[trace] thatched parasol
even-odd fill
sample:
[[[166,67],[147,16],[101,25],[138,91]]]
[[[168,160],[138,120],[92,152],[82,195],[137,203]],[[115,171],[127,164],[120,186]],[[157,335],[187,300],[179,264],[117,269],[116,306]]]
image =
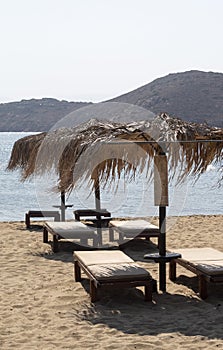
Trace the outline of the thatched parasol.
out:
[[[63,128],[50,132],[24,138],[17,141],[14,145],[8,167],[9,171],[21,167],[23,180],[35,174],[41,174],[55,168],[59,178],[58,189],[62,192],[70,192],[76,186],[87,179],[95,183],[104,185],[114,183],[124,171],[126,181],[131,181],[138,173],[142,173],[146,168],[149,180],[153,179],[150,171],[153,160],[155,167],[155,205],[159,205],[160,231],[160,272],[160,288],[165,292],[166,284],[165,266],[166,250],[165,240],[166,226],[166,207],[168,203],[168,187],[167,164],[173,176],[177,169],[181,168],[179,182],[189,175],[198,176],[204,172],[211,163],[223,161],[223,129],[211,127],[202,124],[188,123],[176,118],[172,118],[163,113],[151,121],[139,121],[125,124],[105,121],[92,120],[74,128]]]
[[[211,163],[221,161],[223,157],[223,129],[211,127],[204,124],[188,123],[177,118],[173,118],[163,113],[155,118],[152,122],[139,122],[124,124],[92,120],[74,128],[63,128],[47,133],[27,136],[15,142],[8,165],[8,170],[21,169],[22,173],[22,179],[24,180],[35,174],[42,174],[55,169],[59,177],[58,190],[69,191],[82,179],[90,177],[94,168],[97,167],[102,185],[109,180],[116,180],[115,175],[120,175],[124,170],[128,178],[132,178],[136,171],[143,171],[150,166],[151,162],[156,154],[167,152],[170,169],[176,169],[179,165],[182,170],[181,179],[190,174],[198,176],[204,172]],[[139,145],[138,153],[132,154],[132,143]],[[103,154],[95,159],[97,153]]]

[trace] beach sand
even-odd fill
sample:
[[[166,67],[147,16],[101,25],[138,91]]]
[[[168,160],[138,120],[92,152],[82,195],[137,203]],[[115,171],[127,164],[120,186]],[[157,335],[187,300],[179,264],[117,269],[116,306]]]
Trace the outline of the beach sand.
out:
[[[111,289],[102,293],[99,302],[91,304],[88,292],[89,286],[88,281],[85,277],[82,283],[74,281],[72,250],[62,250],[56,254],[52,253],[51,245],[42,243],[42,230],[38,225],[27,231],[23,222],[13,222],[5,223],[1,222],[0,246],[1,250],[0,259],[1,272],[0,276],[0,349],[4,350],[13,349],[19,350],[88,349],[143,349],[169,350],[176,349],[223,349],[223,285],[209,286],[209,297],[205,301],[200,299],[197,293],[197,278],[187,270],[179,266],[177,283],[172,283],[167,277],[167,293],[158,292],[153,294],[153,303],[144,302],[142,289]],[[177,248],[192,247],[213,247],[223,252],[223,215],[214,216],[191,216],[172,219],[172,224],[168,218],[167,249],[177,252]],[[139,264],[149,270],[153,277],[158,280],[158,265],[154,263],[143,260],[143,255],[153,250],[153,246],[141,240],[135,244],[126,244],[125,252],[135,259]],[[156,243],[155,237],[151,242]]]

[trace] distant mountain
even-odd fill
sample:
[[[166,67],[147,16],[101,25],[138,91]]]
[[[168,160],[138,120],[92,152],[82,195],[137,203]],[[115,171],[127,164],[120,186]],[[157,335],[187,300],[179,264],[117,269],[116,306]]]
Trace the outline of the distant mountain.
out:
[[[206,122],[210,125],[223,127],[223,74],[221,73],[205,72],[194,70],[185,72],[170,74],[164,77],[156,79],[150,83],[130,92],[108,101],[123,102],[141,106],[157,114],[161,112],[166,112],[172,116],[178,117],[184,120],[202,123]]]
[[[223,128],[223,73],[204,72],[193,70],[188,72],[170,74],[164,77],[159,78],[135,90],[114,98],[108,101],[131,103],[143,107],[157,114],[164,112],[187,121],[206,123],[213,126],[218,126]],[[90,104],[85,102],[75,102],[61,101],[51,98],[24,100],[18,102],[4,103],[0,104],[0,131],[47,131],[57,123],[61,119],[72,111]]]
[[[84,102],[69,102],[64,100],[60,101],[56,99],[50,98],[43,98],[41,99],[37,99],[23,100],[19,102],[13,102],[0,104],[0,131],[48,131],[58,121],[71,112],[77,109],[85,106],[89,104]]]

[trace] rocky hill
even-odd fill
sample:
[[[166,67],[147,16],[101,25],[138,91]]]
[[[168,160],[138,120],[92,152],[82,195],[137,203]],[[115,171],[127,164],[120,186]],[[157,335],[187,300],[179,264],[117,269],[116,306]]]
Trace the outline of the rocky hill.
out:
[[[82,102],[69,102],[64,100],[60,101],[56,99],[50,98],[42,98],[44,99],[39,99],[23,100],[19,102],[12,102],[8,103],[0,104],[0,131],[47,131],[58,121],[71,112],[77,109],[88,105],[88,103]]]
[[[164,77],[155,80],[150,83],[130,92],[112,99],[108,101],[123,102],[141,106],[157,114],[162,112],[166,112],[171,115],[181,118],[187,121],[192,121],[202,123],[207,123],[210,125],[223,127],[223,74],[219,73],[196,71],[194,70],[181,73],[170,74]],[[15,102],[0,104],[0,131],[47,131],[58,121],[71,112],[89,104],[85,102],[73,102],[61,101],[51,98],[38,99],[24,100],[19,102]]]
[[[156,114],[162,112],[166,112],[171,115],[178,117],[187,121],[192,121],[202,123],[206,122],[210,125],[223,127],[223,74],[221,73],[205,72],[193,70],[187,72],[171,74],[161,78],[159,78],[150,83],[130,92],[115,98],[109,101],[123,102],[138,105],[150,110]]]

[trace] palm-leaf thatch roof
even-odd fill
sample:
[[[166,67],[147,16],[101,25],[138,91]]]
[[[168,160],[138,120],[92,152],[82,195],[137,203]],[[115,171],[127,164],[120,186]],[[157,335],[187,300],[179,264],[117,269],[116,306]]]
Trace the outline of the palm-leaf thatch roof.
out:
[[[151,162],[156,154],[167,153],[170,169],[176,170],[180,166],[182,170],[181,179],[190,174],[197,176],[206,170],[209,164],[223,160],[223,129],[211,127],[203,124],[188,123],[163,113],[150,121],[134,122],[126,124],[93,120],[74,128],[63,128],[46,133],[26,137],[15,142],[8,166],[9,171],[21,167],[23,180],[34,174],[40,174],[55,169],[59,177],[58,189],[62,191],[70,191],[79,181],[91,177],[96,168],[102,184],[120,177],[123,170],[128,179],[135,175],[137,171],[141,172],[150,167]]]

